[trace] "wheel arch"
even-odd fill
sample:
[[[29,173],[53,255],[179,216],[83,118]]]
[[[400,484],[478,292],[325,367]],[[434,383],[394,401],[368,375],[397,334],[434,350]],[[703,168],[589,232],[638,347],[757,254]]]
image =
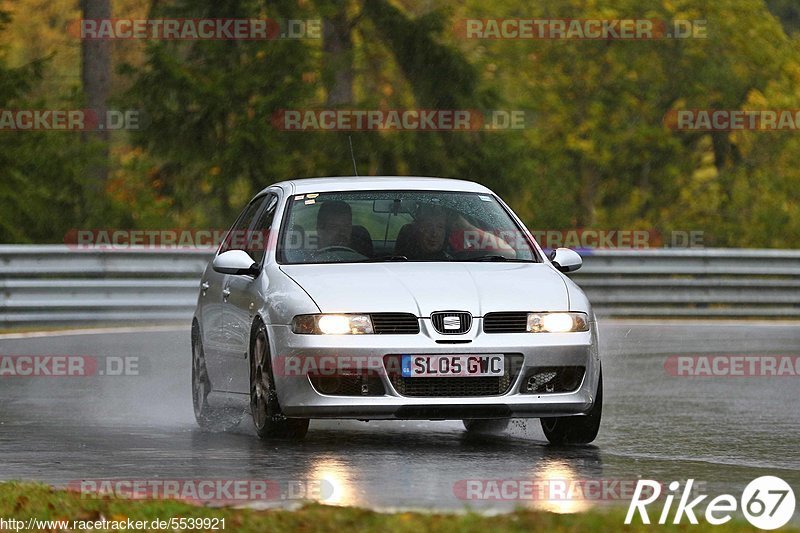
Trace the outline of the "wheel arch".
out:
[[[191,327],[191,333],[193,337],[199,335],[200,331],[200,327],[198,319],[195,317],[193,317]]]
[[[272,344],[272,340],[267,326],[268,322],[259,312],[254,317],[251,325],[248,346],[248,361],[249,373],[252,372],[252,360],[254,351],[256,335],[260,327],[264,327],[267,343],[270,355],[270,366],[272,366],[272,356],[274,352]]]

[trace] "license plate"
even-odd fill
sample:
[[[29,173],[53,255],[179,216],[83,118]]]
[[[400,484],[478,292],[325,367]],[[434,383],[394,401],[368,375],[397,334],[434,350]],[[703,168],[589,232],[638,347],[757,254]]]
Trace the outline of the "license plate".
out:
[[[504,355],[403,355],[401,373],[403,377],[484,377],[501,376],[505,374],[504,363]]]

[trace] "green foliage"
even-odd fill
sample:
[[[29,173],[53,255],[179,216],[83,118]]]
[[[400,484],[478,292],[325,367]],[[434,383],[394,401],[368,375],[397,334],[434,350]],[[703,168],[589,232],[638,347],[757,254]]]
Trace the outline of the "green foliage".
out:
[[[87,217],[87,213],[83,208],[81,176],[89,153],[79,142],[74,133],[66,132],[19,131],[0,131],[0,238],[0,242],[59,242],[76,222]],[[47,66],[47,61],[35,61],[19,68],[8,68],[0,57],[0,109],[44,108],[44,102],[28,100],[25,95],[35,88]],[[8,14],[0,11],[0,32],[9,20]]]
[[[194,210],[197,215],[193,222],[199,224],[223,223],[265,185],[291,175],[304,164],[310,148],[301,136],[282,135],[271,128],[270,119],[273,111],[301,103],[314,87],[303,81],[303,73],[311,70],[311,49],[301,40],[157,42],[148,46],[146,64],[140,69],[126,68],[136,79],[130,93],[130,103],[146,116],[146,126],[132,138],[134,143],[145,148],[151,156],[162,162],[157,177],[163,185],[161,193],[174,199],[176,210]],[[265,7],[257,2],[232,0],[226,2],[200,1],[170,4],[151,16],[211,17],[234,18],[263,16]],[[304,13],[283,8],[278,2],[269,13],[270,17],[281,18],[291,14],[302,19]]]
[[[766,0],[767,6],[771,13],[779,19],[787,34],[792,35],[800,31],[800,5],[794,0]]]
[[[800,143],[797,132],[675,132],[664,125],[664,116],[677,109],[800,109],[800,42],[796,38],[798,11],[794,1],[726,0],[711,3],[694,0],[567,0],[547,5],[510,0],[443,0],[434,7],[395,0],[222,0],[165,0],[153,3],[152,17],[259,17],[324,20],[333,24],[347,42],[340,52],[326,50],[320,40],[150,42],[114,44],[118,47],[139,47],[120,70],[116,105],[141,110],[144,128],[128,137],[114,137],[110,178],[102,198],[88,196],[83,169],[91,162],[93,146],[82,147],[73,133],[0,133],[0,196],[5,207],[0,214],[0,241],[61,240],[63,227],[225,227],[251,195],[272,182],[304,175],[353,175],[347,138],[351,136],[360,174],[453,176],[482,182],[503,195],[533,229],[574,228],[677,230],[704,230],[707,246],[800,247]],[[337,104],[350,109],[401,109],[408,108],[524,110],[529,120],[526,130],[459,132],[283,132],[271,125],[272,114],[282,109],[324,109],[333,90],[350,101]],[[480,40],[463,38],[456,29],[463,18],[640,18],[707,21],[708,38],[639,41],[557,40]],[[28,105],[44,72],[54,69],[56,58],[15,69],[0,65],[0,107]],[[48,99],[70,102],[70,84]],[[114,6],[140,6],[142,1],[126,0]]]

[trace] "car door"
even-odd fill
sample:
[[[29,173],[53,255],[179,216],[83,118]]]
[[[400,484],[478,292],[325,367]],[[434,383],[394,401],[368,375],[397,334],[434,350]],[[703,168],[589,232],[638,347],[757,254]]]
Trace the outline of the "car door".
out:
[[[202,288],[207,283],[206,295],[202,297],[209,312],[208,324],[203,324],[209,329],[203,334],[214,339],[213,346],[206,354],[206,364],[211,382],[215,390],[230,391],[233,378],[230,371],[230,348],[224,325],[224,308],[228,294],[227,284],[229,276],[215,271],[210,267],[204,275]],[[231,250],[240,249],[244,246],[243,239],[249,227],[253,224],[263,205],[264,196],[260,196],[249,203],[241,213],[227,234],[219,249],[218,254]]]
[[[213,361],[218,360],[223,347],[222,338],[222,293],[225,276],[215,271],[209,263],[201,278],[199,299],[198,304],[200,310],[199,314],[204,353],[207,367]]]
[[[260,306],[259,288],[264,286],[263,280],[247,275],[227,275],[223,292],[223,338],[227,348],[228,372],[231,377],[231,392],[249,392],[249,347],[251,330],[256,311]],[[278,202],[278,197],[273,193],[268,193],[264,198],[261,208],[247,232],[245,250],[258,265],[260,272],[266,253],[267,237],[273,220]]]

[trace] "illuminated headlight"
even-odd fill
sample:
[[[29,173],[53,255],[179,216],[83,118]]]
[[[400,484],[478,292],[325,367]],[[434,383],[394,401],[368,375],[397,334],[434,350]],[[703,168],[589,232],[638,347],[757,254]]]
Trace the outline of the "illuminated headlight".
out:
[[[527,327],[527,331],[536,333],[543,332],[555,333],[574,332],[589,331],[587,315],[584,313],[575,313],[559,312],[557,313],[532,313],[528,314]]]
[[[323,334],[332,335],[355,334],[374,334],[371,318],[367,315],[343,314],[319,314],[317,315],[301,315],[294,318],[292,324],[292,329],[294,333],[303,334]]]

